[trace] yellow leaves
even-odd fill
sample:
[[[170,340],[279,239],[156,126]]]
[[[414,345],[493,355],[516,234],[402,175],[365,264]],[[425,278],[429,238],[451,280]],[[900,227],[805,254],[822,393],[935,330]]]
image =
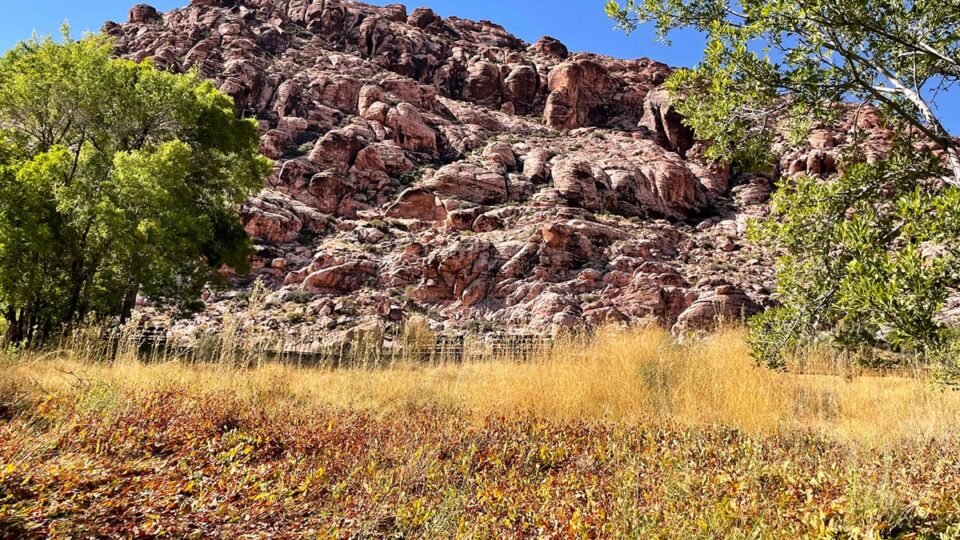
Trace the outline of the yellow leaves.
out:
[[[397,512],[397,517],[401,530],[416,531],[424,527],[431,518],[435,515],[435,511],[431,509],[430,505],[426,502],[425,498],[421,497],[401,506]]]
[[[265,492],[259,494],[255,496],[251,499],[253,502],[257,502],[264,501],[271,503],[275,503],[277,500],[277,495],[274,493]]]
[[[322,483],[325,478],[326,471],[323,467],[319,467],[307,475],[300,484],[298,489],[301,494],[305,494],[309,492],[311,485]]]
[[[581,538],[590,538],[589,529],[580,509],[576,509],[570,519],[569,525],[568,527],[569,531],[573,536]]]

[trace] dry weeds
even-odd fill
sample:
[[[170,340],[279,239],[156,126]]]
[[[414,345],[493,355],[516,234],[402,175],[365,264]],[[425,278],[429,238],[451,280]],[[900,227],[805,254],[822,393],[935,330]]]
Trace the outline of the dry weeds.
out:
[[[421,363],[401,356],[375,368],[338,369],[267,363],[248,369],[226,355],[207,365],[168,358],[145,364],[123,350],[112,363],[98,362],[96,348],[75,347],[8,358],[0,381],[0,535],[211,536],[246,533],[254,536],[411,537],[573,536],[588,537],[808,537],[960,534],[960,456],[956,447],[960,418],[960,395],[920,378],[781,374],[755,366],[737,329],[681,345],[663,331],[605,328],[592,338],[571,338],[530,360],[486,358],[459,363]]]

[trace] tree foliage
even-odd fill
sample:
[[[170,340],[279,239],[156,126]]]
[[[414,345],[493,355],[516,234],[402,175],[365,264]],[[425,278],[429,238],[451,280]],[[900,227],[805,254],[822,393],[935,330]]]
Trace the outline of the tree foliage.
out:
[[[873,164],[863,164],[856,131],[842,160],[839,178],[827,181],[809,177],[781,179],[772,200],[771,217],[754,226],[752,236],[779,253],[777,298],[782,305],[753,319],[751,338],[758,358],[779,367],[785,351],[824,336],[845,349],[925,354],[942,349],[948,332],[937,316],[950,292],[960,283],[957,261],[960,215],[960,164],[957,143],[937,116],[937,107],[960,82],[960,2],[921,0],[609,0],[607,13],[629,32],[646,22],[655,22],[659,37],[666,40],[672,30],[687,28],[705,33],[707,41],[703,62],[695,69],[678,71],[668,82],[680,113],[701,138],[712,141],[710,156],[746,169],[765,169],[774,133],[787,127],[802,129],[818,122],[829,125],[848,109],[841,103],[869,103],[878,109],[885,123],[897,133],[894,150]]]
[[[884,350],[896,353],[929,354],[940,349],[949,333],[936,316],[952,290],[960,281],[960,189],[952,186],[942,187],[934,178],[942,163],[929,152],[916,152],[909,146],[896,149],[885,159],[872,164],[857,163],[837,179],[828,182],[811,176],[782,183],[772,197],[770,217],[752,227],[753,238],[785,253],[777,260],[778,298],[783,305],[757,316],[751,322],[751,340],[758,358],[778,367],[783,360],[782,353],[799,344],[804,337],[827,335],[844,349],[871,353]]]
[[[178,301],[195,297],[202,283],[222,264],[243,268],[251,247],[236,217],[236,206],[260,186],[270,164],[257,154],[258,136],[255,123],[235,118],[232,100],[193,74],[177,75],[157,70],[150,64],[113,59],[111,42],[99,36],[72,41],[65,30],[63,43],[37,38],[20,44],[0,59],[0,302],[8,327],[8,338],[17,341],[45,336],[56,329],[92,317],[103,318],[128,314],[138,293],[163,301]]]
[[[943,125],[936,113],[939,100],[949,104],[949,91],[960,85],[960,3],[956,0],[617,0],[608,0],[606,10],[628,32],[647,22],[654,22],[659,36],[666,41],[671,31],[685,27],[705,33],[707,41],[703,62],[694,70],[681,70],[671,86],[709,100],[705,104],[690,100],[677,106],[704,137],[717,141],[713,157],[725,157],[770,135],[777,114],[786,113],[802,118],[829,118],[837,109],[831,105],[848,100],[878,104],[885,112],[919,131],[948,155],[954,183],[960,183],[960,144]]]

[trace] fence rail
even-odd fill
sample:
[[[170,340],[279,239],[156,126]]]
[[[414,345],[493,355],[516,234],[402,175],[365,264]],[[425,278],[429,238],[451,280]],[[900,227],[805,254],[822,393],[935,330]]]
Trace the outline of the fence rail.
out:
[[[490,334],[479,336],[464,334],[438,334],[425,342],[421,339],[414,343],[383,339],[379,341],[363,340],[310,348],[288,347],[245,347],[236,343],[228,345],[216,341],[204,344],[180,342],[170,337],[168,331],[161,327],[148,327],[137,332],[132,340],[140,357],[146,360],[178,359],[200,363],[225,361],[237,364],[264,362],[279,362],[307,366],[327,366],[337,368],[386,366],[402,361],[424,364],[458,363],[494,359],[529,361],[552,350],[555,343],[551,337],[534,334]],[[123,339],[119,335],[111,334],[106,337],[110,344],[108,357],[114,357],[123,347]]]
[[[404,343],[397,338],[377,341],[362,340],[309,348],[291,347],[266,347],[246,348],[235,343],[227,346],[220,344],[187,344],[171,338],[168,329],[161,326],[149,326],[139,330],[133,337],[138,354],[143,360],[178,360],[200,363],[226,362],[241,367],[266,362],[274,362],[310,367],[353,368],[373,368],[389,366],[401,362],[429,365],[453,364],[474,361],[497,360],[526,361],[546,357],[555,347],[554,339],[540,334],[502,333],[479,335],[443,333],[426,340],[422,338],[413,343]],[[929,378],[933,373],[933,365],[900,365],[870,366],[837,364],[831,365],[795,366],[787,371],[800,376],[881,377]],[[119,335],[110,335],[106,358],[114,358],[122,347]]]

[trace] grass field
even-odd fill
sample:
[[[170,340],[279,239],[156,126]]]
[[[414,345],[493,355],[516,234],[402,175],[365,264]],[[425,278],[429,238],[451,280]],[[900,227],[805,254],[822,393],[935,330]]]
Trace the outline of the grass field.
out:
[[[960,537],[960,395],[920,378],[781,374],[755,366],[738,330],[680,345],[662,331],[605,329],[589,341],[573,340],[528,361],[494,358],[458,364],[427,366],[403,361],[378,369],[311,369],[272,364],[245,370],[223,363],[196,365],[172,360],[145,364],[124,353],[108,364],[74,348],[8,356],[0,374],[0,537],[406,537],[707,538]]]

